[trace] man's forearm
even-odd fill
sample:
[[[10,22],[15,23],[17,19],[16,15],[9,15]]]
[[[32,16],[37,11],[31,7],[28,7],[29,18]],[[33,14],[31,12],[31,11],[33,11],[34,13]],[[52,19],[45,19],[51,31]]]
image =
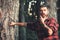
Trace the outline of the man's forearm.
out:
[[[49,36],[50,35],[54,34],[53,33],[53,30],[50,28],[44,23],[43,22],[43,26],[47,29],[48,29]]]
[[[11,22],[10,26],[11,24],[11,26],[18,25],[22,27],[23,26],[27,26],[27,23],[25,22]]]
[[[15,25],[23,26],[27,26],[27,23],[23,22],[19,23],[15,23]]]

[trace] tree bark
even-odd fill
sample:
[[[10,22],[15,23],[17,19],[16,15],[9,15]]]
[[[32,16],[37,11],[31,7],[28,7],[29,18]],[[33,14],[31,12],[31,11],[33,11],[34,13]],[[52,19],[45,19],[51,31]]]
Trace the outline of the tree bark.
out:
[[[50,17],[53,17],[57,19],[57,13],[56,4],[57,0],[46,0],[47,2],[50,6],[50,14],[49,12]]]
[[[4,28],[1,32],[1,34],[2,40],[17,40],[18,38],[18,27],[14,26],[16,27],[11,27],[10,28],[9,23],[13,21],[15,22],[18,21],[19,8],[19,0],[0,0],[0,6],[2,10],[3,14],[2,12],[2,17],[3,21],[2,19],[3,23],[2,21],[3,25],[3,29]]]

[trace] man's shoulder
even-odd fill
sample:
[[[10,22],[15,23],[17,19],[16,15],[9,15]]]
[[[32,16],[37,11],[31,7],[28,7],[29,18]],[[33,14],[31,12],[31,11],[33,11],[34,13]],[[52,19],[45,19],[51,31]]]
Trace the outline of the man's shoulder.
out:
[[[57,22],[57,19],[53,17],[51,18],[47,18],[51,21],[50,22],[54,23]]]
[[[55,20],[56,22],[56,18],[52,17],[47,19],[51,20]]]

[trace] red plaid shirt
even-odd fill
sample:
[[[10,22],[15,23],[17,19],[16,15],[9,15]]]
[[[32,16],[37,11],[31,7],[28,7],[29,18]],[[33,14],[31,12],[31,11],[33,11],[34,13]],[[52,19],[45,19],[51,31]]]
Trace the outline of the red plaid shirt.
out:
[[[45,20],[45,24],[53,30],[53,34],[49,36],[48,34],[48,30],[46,28],[42,27],[42,26],[39,22],[39,21],[33,23],[29,23],[27,24],[27,28],[37,31],[38,39],[41,40],[59,40],[58,37],[58,24],[54,18],[49,18]]]

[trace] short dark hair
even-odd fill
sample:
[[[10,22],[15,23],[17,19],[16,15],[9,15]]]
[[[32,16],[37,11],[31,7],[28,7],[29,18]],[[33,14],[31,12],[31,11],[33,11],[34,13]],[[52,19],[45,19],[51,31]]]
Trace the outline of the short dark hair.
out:
[[[39,13],[40,9],[40,8],[45,7],[47,7],[47,9],[50,9],[50,6],[47,4],[45,3],[41,5],[39,3],[38,7],[37,11],[38,9],[37,14],[38,18],[37,16],[38,20],[40,16],[40,11]]]
[[[45,3],[41,5],[40,3],[39,8],[44,7],[50,8],[51,7],[47,4]]]
[[[38,1],[36,4],[35,9],[36,7],[35,11],[38,19],[40,14],[39,11],[42,6],[43,7],[48,7],[46,8],[50,9],[50,5],[47,3],[40,4],[42,3]]]

